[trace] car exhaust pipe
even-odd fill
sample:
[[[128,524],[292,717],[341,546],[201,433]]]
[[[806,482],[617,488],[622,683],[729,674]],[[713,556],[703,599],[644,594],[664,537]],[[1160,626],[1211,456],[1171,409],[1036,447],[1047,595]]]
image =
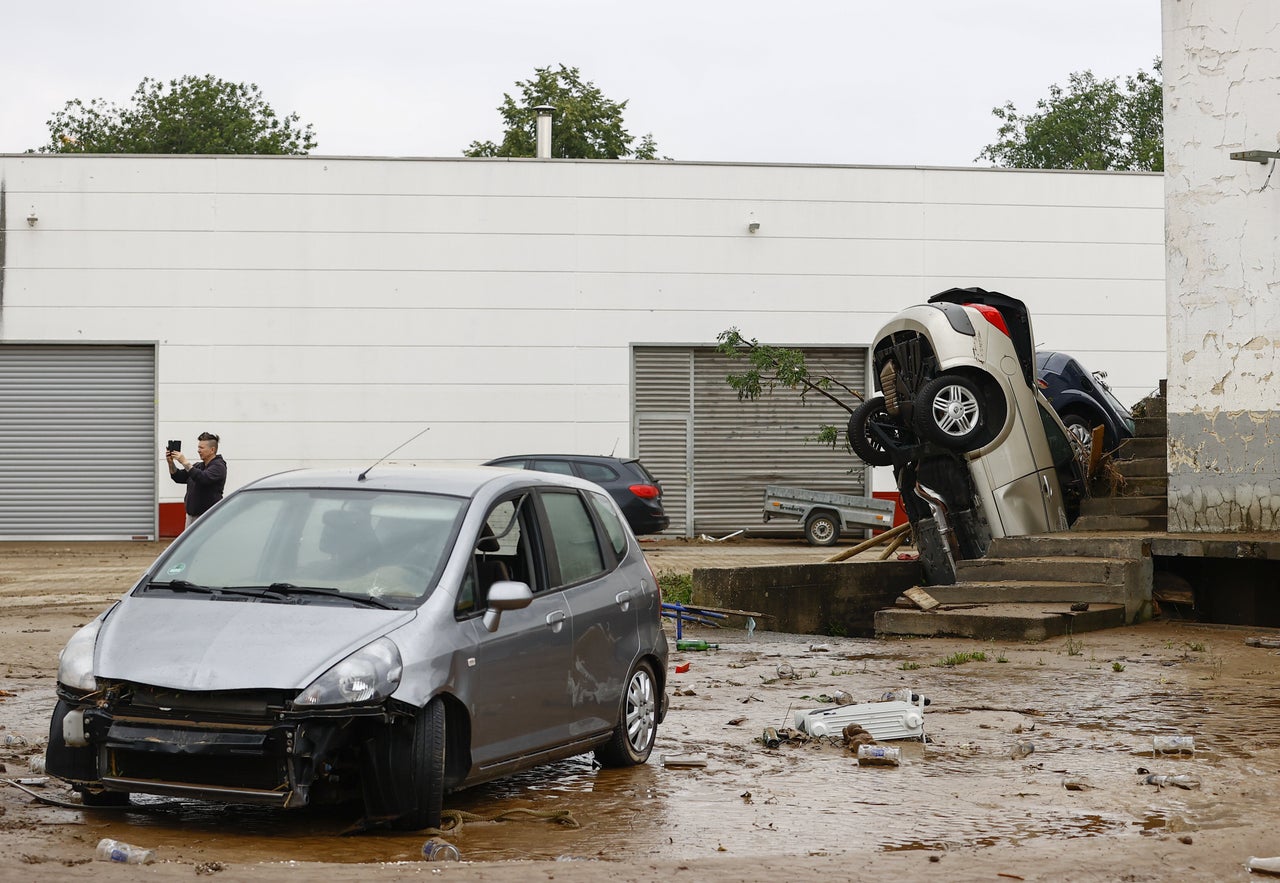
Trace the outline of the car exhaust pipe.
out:
[[[940,494],[917,481],[914,488],[915,494],[927,503],[938,527],[940,537],[944,540],[944,545],[953,573],[955,569],[955,561],[959,554],[958,540],[949,522],[948,515],[948,507]]]

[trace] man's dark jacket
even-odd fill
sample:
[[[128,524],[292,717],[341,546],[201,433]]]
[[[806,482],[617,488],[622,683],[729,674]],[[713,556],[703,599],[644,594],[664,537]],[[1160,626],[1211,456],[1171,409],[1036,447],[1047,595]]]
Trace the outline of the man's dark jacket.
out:
[[[195,517],[202,515],[223,497],[227,474],[227,466],[221,455],[216,455],[206,464],[202,461],[193,462],[187,469],[179,469],[171,474],[171,478],[177,483],[186,484],[185,510],[188,515]]]

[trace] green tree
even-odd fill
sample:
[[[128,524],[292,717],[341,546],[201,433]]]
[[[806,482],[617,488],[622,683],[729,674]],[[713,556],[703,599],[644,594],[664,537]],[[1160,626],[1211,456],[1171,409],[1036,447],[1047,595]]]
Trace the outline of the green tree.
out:
[[[278,154],[303,155],[316,146],[311,124],[300,127],[297,113],[281,117],[267,104],[256,84],[235,84],[207,75],[200,77],[189,75],[168,83],[144,77],[128,105],[121,107],[99,99],[70,101],[47,122],[51,141],[38,151],[48,153],[227,154]]]
[[[1160,58],[1155,60],[1151,71],[1141,70],[1121,85],[1116,78],[1099,79],[1090,71],[1071,73],[1067,89],[1052,84],[1048,97],[1037,101],[1035,112],[1020,115],[1011,101],[991,113],[1001,121],[996,142],[985,147],[977,158],[989,160],[996,166],[1012,168],[1163,171],[1163,102]]]
[[[778,387],[798,391],[803,401],[808,394],[816,394],[836,404],[851,414],[863,398],[861,394],[828,374],[812,371],[806,362],[803,350],[763,344],[757,340],[743,337],[735,326],[717,334],[717,351],[733,359],[747,359],[746,369],[741,373],[727,375],[726,381],[736,392],[739,400],[754,400]],[[834,447],[840,440],[841,427],[823,423],[811,439]],[[844,393],[853,403],[840,396],[840,392]]]
[[[548,67],[536,69],[533,79],[516,82],[521,94],[520,101],[506,93],[498,110],[503,119],[506,129],[501,143],[474,141],[462,154],[472,157],[536,157],[536,106],[547,105],[554,108],[551,157],[562,158],[613,159],[629,157],[645,160],[657,159],[657,146],[651,134],[645,134],[633,150],[634,137],[624,127],[622,117],[629,101],[614,102],[604,97],[600,89],[592,83],[582,81],[579,69],[559,65],[558,71]]]

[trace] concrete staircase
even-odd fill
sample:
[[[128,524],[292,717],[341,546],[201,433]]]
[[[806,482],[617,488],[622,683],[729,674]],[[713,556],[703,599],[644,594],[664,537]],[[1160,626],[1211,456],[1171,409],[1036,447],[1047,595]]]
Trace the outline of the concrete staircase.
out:
[[[875,628],[877,635],[954,636],[988,639],[1029,641],[1121,625],[1149,618],[1151,610],[1152,569],[1151,542],[1143,532],[1164,533],[1167,521],[1167,419],[1164,396],[1155,395],[1138,404],[1135,437],[1120,444],[1094,483],[1095,496],[1087,499],[1070,533],[994,539],[985,559],[956,562],[956,584],[924,587],[940,606],[928,611],[900,606],[876,611]],[[1130,531],[1138,535],[1126,537],[1103,532]]]

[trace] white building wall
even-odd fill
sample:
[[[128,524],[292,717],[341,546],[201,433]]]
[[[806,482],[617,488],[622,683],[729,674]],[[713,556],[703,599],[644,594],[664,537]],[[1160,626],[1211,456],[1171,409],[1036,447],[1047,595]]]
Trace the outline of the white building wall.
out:
[[[1170,531],[1280,530],[1280,396],[1277,392],[1280,337],[1280,268],[1277,261],[1280,232],[1280,179],[1272,180],[1275,162],[1261,164],[1230,159],[1232,151],[1278,149],[1280,138],[1280,56],[1275,51],[1275,6],[1243,0],[1163,0],[1167,219],[1168,231],[1168,371]]]
[[[629,347],[632,343],[709,344],[729,325],[778,345],[869,344],[879,325],[899,309],[952,286],[981,286],[1022,298],[1032,309],[1039,345],[1073,352],[1090,368],[1107,370],[1120,398],[1130,404],[1155,387],[1165,366],[1162,191],[1160,175],[945,169],[514,160],[405,160],[308,157],[106,157],[0,156],[6,210],[0,338],[9,341],[159,341],[159,438],[192,438],[205,428],[222,434],[233,487],[283,467],[342,463],[366,465],[428,425],[432,430],[394,457],[395,462],[475,462],[520,449],[629,453],[632,443]],[[180,499],[181,487],[162,480],[162,502]]]

